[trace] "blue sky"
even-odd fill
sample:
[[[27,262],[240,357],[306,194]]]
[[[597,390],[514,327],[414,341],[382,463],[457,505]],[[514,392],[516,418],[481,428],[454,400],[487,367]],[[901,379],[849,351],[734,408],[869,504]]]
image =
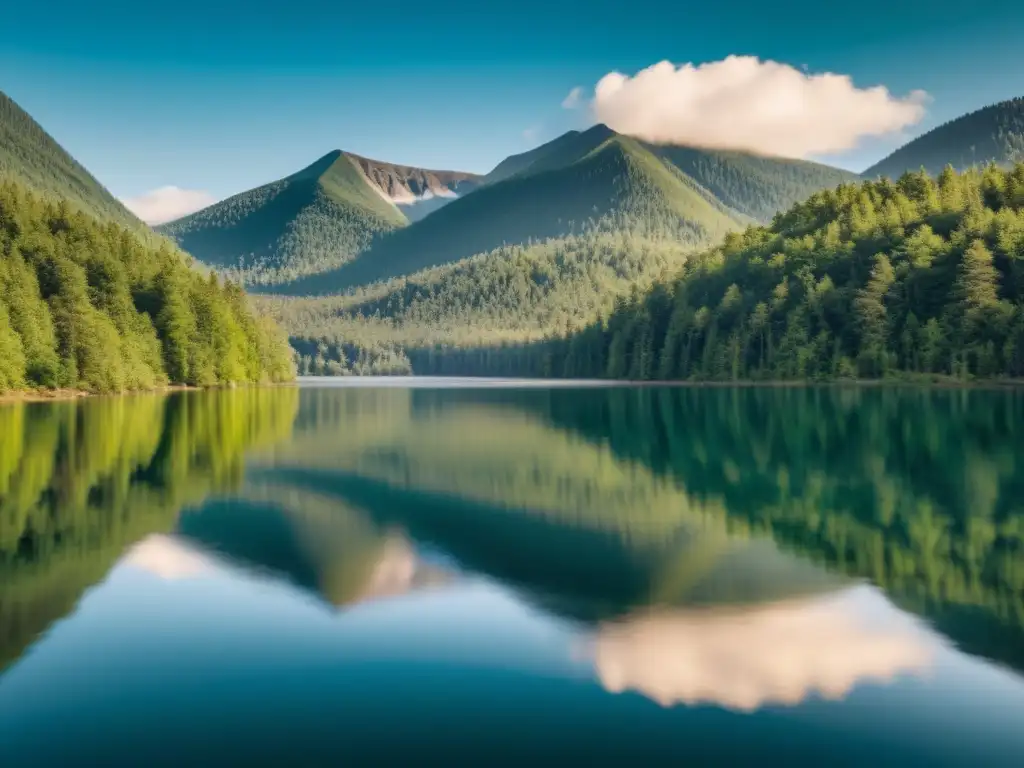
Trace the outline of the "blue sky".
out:
[[[584,85],[588,92],[609,71],[631,75],[660,61],[710,63],[734,54],[781,62],[811,73],[831,72],[850,76],[859,89],[882,84],[898,99],[919,88],[931,96],[922,120],[885,138],[866,138],[855,151],[817,155],[858,171],[909,137],[969,110],[1024,93],[1024,3],[1000,0],[969,4],[953,0],[860,0],[856,2],[717,0],[713,3],[520,0],[513,2],[350,3],[307,0],[235,3],[183,0],[165,6],[104,0],[87,3],[52,0],[46,3],[19,3],[5,10],[0,51],[0,85],[119,197],[134,196],[165,185],[205,191],[217,199],[291,173],[336,147],[399,163],[484,172],[507,156],[589,121],[587,109],[566,110],[559,106],[571,88]]]

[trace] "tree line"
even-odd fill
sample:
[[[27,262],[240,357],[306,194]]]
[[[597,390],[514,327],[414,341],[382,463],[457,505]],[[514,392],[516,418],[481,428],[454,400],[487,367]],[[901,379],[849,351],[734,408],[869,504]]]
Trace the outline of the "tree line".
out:
[[[949,377],[956,379],[1024,377],[1024,163],[1005,170],[994,166],[958,173],[948,167],[935,179],[921,172],[822,191],[774,218],[773,224],[728,235],[722,245],[690,257],[673,280],[658,281],[650,290],[619,297],[611,314],[577,333],[553,334],[533,344],[480,345],[477,349],[434,348],[407,351],[417,373],[497,374],[507,372],[510,360],[517,360],[523,375],[710,381],[747,380],[883,379],[898,376]]]
[[[168,384],[204,385],[286,380],[295,375],[291,351],[274,321],[254,314],[241,287],[191,269],[191,258],[156,238],[143,238],[115,223],[102,223],[65,203],[39,197],[14,181],[0,182],[0,391],[33,388],[69,388],[100,392],[148,389]]]

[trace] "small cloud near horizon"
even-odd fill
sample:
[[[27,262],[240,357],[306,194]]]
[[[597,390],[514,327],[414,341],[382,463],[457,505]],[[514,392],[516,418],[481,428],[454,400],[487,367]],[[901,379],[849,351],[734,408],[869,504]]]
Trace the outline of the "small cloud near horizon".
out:
[[[763,154],[805,159],[826,154],[839,154],[857,148],[861,139],[891,135],[918,123],[924,116],[930,96],[918,89],[901,98],[893,95],[882,85],[859,89],[849,76],[827,72],[814,74],[789,65],[751,56],[729,56],[722,60],[695,65],[688,63],[677,66],[666,60],[630,76],[614,71],[599,79],[589,106],[594,118],[619,132],[656,143],[681,144],[752,151]],[[575,87],[562,103],[572,103]]]
[[[203,190],[190,190],[172,186],[165,186],[147,192],[135,197],[121,199],[122,203],[133,213],[147,224],[156,225],[172,221],[211,205],[218,201],[211,194]]]
[[[522,130],[522,138],[527,141],[533,141],[537,139],[541,130],[541,126],[532,126]]]
[[[583,99],[584,89],[580,86],[576,86],[570,90],[566,97],[563,100],[561,104],[562,108],[570,110],[575,109],[583,103]]]

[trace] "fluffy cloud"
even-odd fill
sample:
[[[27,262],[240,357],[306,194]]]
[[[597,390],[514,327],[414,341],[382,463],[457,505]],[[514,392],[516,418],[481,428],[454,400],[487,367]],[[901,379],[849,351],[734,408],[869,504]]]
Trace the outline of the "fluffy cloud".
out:
[[[153,225],[171,221],[216,203],[216,199],[206,191],[181,189],[175,186],[164,186],[135,197],[120,200],[126,207],[146,223]]]
[[[572,88],[560,105],[565,109],[576,109],[583,102],[583,88],[579,86]]]
[[[630,77],[615,71],[604,76],[596,86],[592,107],[595,117],[617,131],[650,141],[747,150],[768,154],[799,158],[853,149],[863,137],[889,134],[915,124],[924,116],[927,94],[917,90],[902,98],[893,96],[885,87],[856,88],[849,76],[830,73],[812,74],[782,63],[745,56],[732,56],[698,66],[688,63],[678,67],[664,60]]]

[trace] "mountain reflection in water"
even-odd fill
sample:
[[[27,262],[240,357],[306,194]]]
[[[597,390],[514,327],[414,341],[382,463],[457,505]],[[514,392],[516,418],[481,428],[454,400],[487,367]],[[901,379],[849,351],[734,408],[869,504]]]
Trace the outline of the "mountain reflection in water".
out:
[[[365,758],[389,743],[395,760],[411,757],[381,735],[384,721],[400,721],[412,744],[458,744],[459,722],[474,722],[482,756],[548,744],[576,753],[744,761],[761,752],[809,762],[825,748],[842,764],[882,760],[956,764],[967,754],[989,764],[1016,764],[1024,737],[1008,724],[1024,710],[1024,406],[1016,392],[567,388],[404,389],[393,387],[254,390],[0,408],[0,686],[0,747],[65,765],[70,754],[106,765],[126,757],[100,735],[122,721],[142,762],[190,762],[211,744],[240,760],[335,756],[343,737]],[[170,720],[180,736],[172,746],[160,741]],[[60,743],[48,731],[53,722],[67,723]]]

